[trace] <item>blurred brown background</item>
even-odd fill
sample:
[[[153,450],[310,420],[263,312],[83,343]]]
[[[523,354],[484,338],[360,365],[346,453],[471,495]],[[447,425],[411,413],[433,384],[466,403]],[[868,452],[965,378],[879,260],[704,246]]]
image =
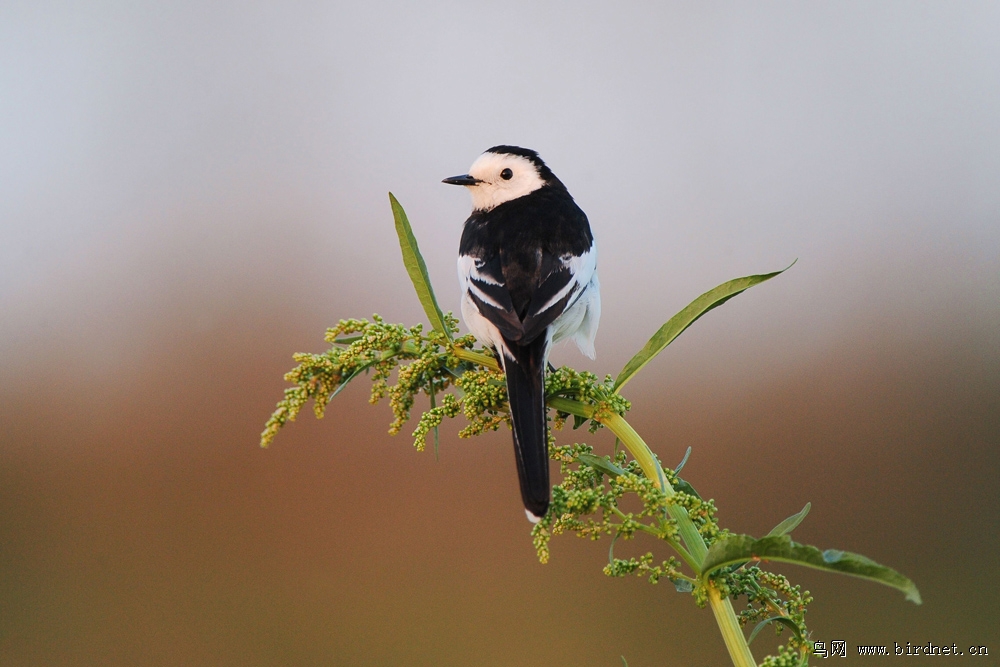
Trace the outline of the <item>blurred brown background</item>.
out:
[[[295,351],[322,351],[322,331],[342,317],[382,316],[411,324],[423,318],[399,259],[386,193],[391,188],[408,210],[444,308],[457,305],[454,258],[468,197],[439,183],[495,143],[536,147],[589,213],[600,247],[604,309],[596,363],[565,347],[555,361],[612,375],[664,320],[704,290],[732,277],[798,265],[702,319],[628,387],[633,423],[669,464],[694,447],[686,474],[734,531],[761,534],[810,500],[814,510],[795,535],[801,542],[862,552],[913,577],[925,598],[919,608],[881,585],[794,568],[785,571],[818,597],[808,616],[815,639],[845,639],[857,665],[856,644],[979,644],[1000,655],[998,597],[1000,385],[1000,14],[994,3],[885,3],[603,6],[384,4],[366,10],[336,3],[6,3],[0,7],[0,663],[6,665],[621,665],[721,665],[728,661],[711,615],[668,586],[602,576],[608,544],[557,538],[549,565],[537,564],[518,499],[509,432],[459,442],[458,423],[444,427],[439,460],[387,435],[388,407],[369,407],[363,382],[339,395],[321,422],[306,413],[266,451],[256,445]],[[753,645],[760,657],[775,645],[766,632]]]

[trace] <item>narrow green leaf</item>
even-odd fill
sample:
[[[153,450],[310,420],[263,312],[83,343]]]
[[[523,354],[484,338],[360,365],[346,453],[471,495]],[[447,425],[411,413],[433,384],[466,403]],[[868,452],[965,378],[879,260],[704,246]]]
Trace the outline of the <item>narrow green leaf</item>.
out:
[[[434,439],[434,446],[435,460],[439,462],[439,426],[433,427]],[[436,408],[436,393],[433,382],[431,384],[431,391],[429,397],[430,407],[432,410]]]
[[[349,383],[352,380],[360,374],[366,371],[378,361],[373,360],[360,366],[337,386],[336,390],[331,393],[329,397],[328,402],[332,401]]]
[[[682,492],[700,499],[701,497],[690,483],[680,478],[679,474],[686,464],[692,451],[692,447],[689,445],[681,461],[674,470],[677,482],[674,486],[675,490]]]
[[[388,193],[394,217],[396,230],[402,252],[404,264],[431,325],[436,330],[442,333],[451,341],[452,336],[445,324],[444,316],[436,300],[425,263],[420,253],[416,239],[413,233],[404,210],[392,193]]]
[[[734,535],[720,539],[711,545],[703,563],[702,576],[707,576],[720,568],[753,560],[786,562],[867,579],[898,589],[906,595],[906,599],[917,604],[921,604],[920,595],[914,583],[898,572],[859,554],[835,550],[821,551],[815,547],[796,543],[787,535],[765,537],[758,540],[748,535]]]
[[[800,512],[785,519],[772,529],[767,535],[769,537],[790,534],[804,519],[808,514],[811,508],[811,503],[807,502]]]
[[[679,474],[687,462],[692,451],[692,447],[690,445],[686,450],[685,454],[680,462],[674,470],[675,473]]]
[[[589,454],[578,454],[577,460],[595,469],[612,477],[618,477],[626,474],[625,470],[611,463],[608,457],[600,457]]]
[[[646,365],[695,321],[709,311],[753,286],[763,282],[786,271],[791,265],[785,269],[770,273],[743,277],[726,282],[701,295],[669,320],[652,336],[646,344],[625,366],[619,374],[615,382],[614,389],[616,393],[640,370]]]
[[[674,486],[675,490],[682,492],[695,497],[701,499],[700,495],[689,482],[678,477],[677,482]]]
[[[758,633],[767,625],[771,623],[779,623],[788,627],[801,640],[801,633],[799,628],[792,619],[786,616],[773,616],[763,620],[757,624],[747,640],[747,644],[752,643]]]
[[[349,345],[356,341],[360,340],[365,337],[361,335],[356,335],[358,336],[354,336],[343,338],[338,338],[333,341],[334,344],[345,345]]]

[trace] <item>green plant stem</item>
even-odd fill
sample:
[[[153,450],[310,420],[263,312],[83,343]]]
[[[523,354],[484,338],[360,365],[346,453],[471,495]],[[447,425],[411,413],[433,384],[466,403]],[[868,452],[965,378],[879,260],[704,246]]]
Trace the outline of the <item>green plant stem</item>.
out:
[[[499,365],[495,358],[479,353],[459,347],[455,347],[451,350],[459,359],[472,362],[495,370],[500,370]]]
[[[755,661],[740,627],[733,607],[728,597],[723,598],[717,587],[713,583],[708,583],[708,594],[709,602],[729,653],[735,667],[756,667]]]
[[[659,486],[668,499],[675,495],[675,491],[663,475],[658,461],[644,441],[624,418],[616,414],[599,418],[625,445],[640,464],[646,476]],[[698,571],[707,553],[707,546],[684,507],[671,503],[667,508],[671,516],[677,523],[681,537],[692,558],[698,563]]]

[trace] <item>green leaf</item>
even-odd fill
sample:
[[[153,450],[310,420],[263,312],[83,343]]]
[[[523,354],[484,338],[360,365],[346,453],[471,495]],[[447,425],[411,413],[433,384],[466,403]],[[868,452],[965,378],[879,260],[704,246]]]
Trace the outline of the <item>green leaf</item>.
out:
[[[747,644],[752,643],[758,633],[767,625],[771,623],[779,623],[789,628],[800,640],[802,639],[801,632],[799,628],[790,617],[784,616],[773,616],[763,620],[757,624],[747,640]]]
[[[433,427],[435,460],[439,462],[439,426]],[[431,391],[429,395],[430,407],[433,411],[436,407],[436,392],[434,389],[434,385],[432,380],[431,387]]]
[[[618,477],[626,474],[625,470],[611,463],[609,457],[599,457],[594,455],[581,453],[577,455],[577,460],[601,472],[609,475],[609,477]]]
[[[862,555],[838,550],[821,551],[815,547],[796,543],[787,535],[765,537],[758,540],[748,535],[734,535],[715,541],[709,549],[702,566],[702,576],[707,576],[720,568],[753,560],[786,562],[867,579],[898,589],[906,595],[906,599],[921,605],[920,595],[914,583],[905,576]]]
[[[692,447],[690,445],[686,450],[685,454],[680,462],[673,471],[678,474],[679,474],[687,462],[692,451]]]
[[[674,489],[700,499],[701,497],[690,483],[684,480],[679,477],[679,472],[683,469],[687,462],[692,451],[692,447],[689,445],[681,461],[674,470],[676,478],[676,482],[674,485]]]
[[[390,191],[389,197],[394,217],[396,230],[402,252],[404,264],[431,325],[436,330],[442,333],[451,341],[452,336],[445,323],[444,316],[436,300],[425,263],[420,253],[416,239],[413,233],[404,210]]]
[[[349,345],[355,342],[364,338],[361,334],[356,336],[354,336],[343,338],[338,338],[333,341],[333,344],[344,345]]]
[[[681,593],[691,593],[694,589],[693,584],[689,581],[685,579],[678,579],[674,580],[671,580],[675,587],[676,592]]]
[[[747,276],[729,281],[718,286],[700,296],[674,316],[655,333],[641,350],[628,362],[619,374],[615,382],[614,390],[617,394],[628,381],[701,316],[753,286],[763,282],[786,271],[791,265],[785,269],[767,274]]]
[[[685,480],[677,477],[677,482],[674,486],[675,490],[682,492],[700,499],[701,497],[691,484]]]
[[[767,535],[768,537],[775,536],[779,536],[789,534],[801,523],[808,514],[811,508],[811,503],[807,502],[800,512],[785,519],[772,529]]]
[[[373,360],[358,366],[347,378],[342,380],[335,390],[329,396],[328,402],[332,401],[338,394],[346,388],[350,381],[363,372],[365,372],[377,362],[377,360]]]

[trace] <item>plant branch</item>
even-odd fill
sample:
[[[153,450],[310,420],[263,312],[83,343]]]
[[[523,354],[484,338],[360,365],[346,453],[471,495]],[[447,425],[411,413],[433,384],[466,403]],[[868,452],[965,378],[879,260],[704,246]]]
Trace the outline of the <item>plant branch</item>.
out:
[[[461,360],[468,361],[484,366],[493,370],[500,370],[499,365],[495,358],[457,346],[452,348],[453,353]]]

